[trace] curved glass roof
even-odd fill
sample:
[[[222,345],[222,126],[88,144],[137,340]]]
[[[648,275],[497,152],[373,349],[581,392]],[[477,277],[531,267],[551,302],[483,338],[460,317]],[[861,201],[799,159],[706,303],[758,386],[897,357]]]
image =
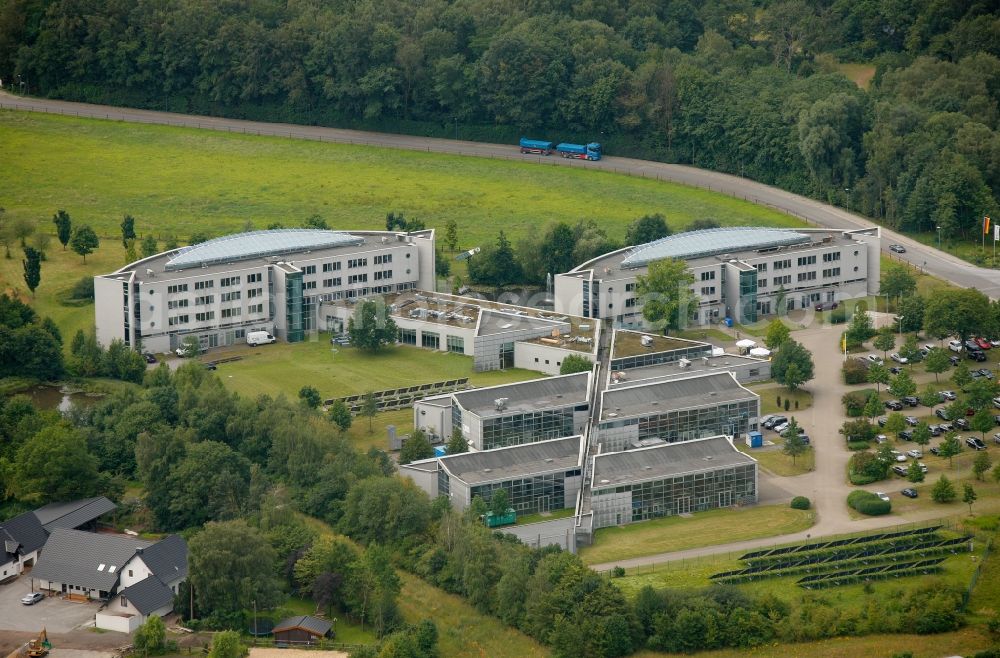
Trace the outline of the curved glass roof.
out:
[[[800,244],[812,240],[808,235],[790,230],[752,227],[733,227],[701,230],[676,234],[635,247],[622,261],[621,268],[630,269],[642,267],[652,262],[668,258],[687,259],[723,254],[734,252]]]
[[[275,255],[288,254],[320,249],[363,244],[364,239],[345,232],[314,229],[280,229],[248,232],[216,238],[199,244],[182,248],[165,264],[165,270],[169,271]]]

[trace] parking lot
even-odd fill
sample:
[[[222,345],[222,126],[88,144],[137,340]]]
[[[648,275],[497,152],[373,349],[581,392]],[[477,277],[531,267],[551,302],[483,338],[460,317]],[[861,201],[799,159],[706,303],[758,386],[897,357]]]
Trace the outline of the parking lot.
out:
[[[20,599],[30,591],[30,576],[22,576],[16,581],[0,586],[0,629],[7,630],[38,632],[44,627],[50,633],[65,633],[83,625],[92,624],[99,604],[95,603],[78,603],[66,601],[56,597],[48,597],[30,607],[20,603]]]

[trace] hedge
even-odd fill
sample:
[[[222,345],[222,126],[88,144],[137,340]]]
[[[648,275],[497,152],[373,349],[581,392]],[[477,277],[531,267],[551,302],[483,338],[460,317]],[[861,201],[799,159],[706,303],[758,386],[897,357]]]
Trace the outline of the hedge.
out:
[[[790,506],[792,509],[806,510],[810,509],[811,505],[810,501],[807,497],[801,496],[797,496],[792,499]]]
[[[848,505],[860,513],[871,516],[884,515],[891,512],[891,502],[882,500],[873,493],[863,490],[855,490],[850,493],[847,498]]]

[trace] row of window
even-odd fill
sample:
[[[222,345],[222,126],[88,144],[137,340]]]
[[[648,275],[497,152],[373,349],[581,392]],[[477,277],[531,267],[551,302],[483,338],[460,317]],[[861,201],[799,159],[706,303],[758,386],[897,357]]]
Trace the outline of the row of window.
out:
[[[373,262],[375,265],[386,264],[392,263],[392,254],[377,255],[373,257]]]
[[[393,274],[392,270],[386,270],[382,271],[378,271],[374,273],[374,280],[380,280],[391,279]]]
[[[716,291],[716,286],[706,286],[701,288],[701,295],[708,296],[715,295]]]
[[[700,281],[708,281],[715,280],[716,276],[715,270],[705,272],[701,272],[700,277]]]
[[[798,283],[799,282],[816,280],[818,274],[814,271],[804,272],[798,273],[797,278]]]
[[[337,262],[328,263],[324,263],[322,269],[324,273],[333,271],[337,271],[341,270],[341,262],[337,261]]]
[[[348,278],[348,285],[359,283],[363,283],[368,281],[368,277],[367,272],[363,274],[351,275]]]
[[[817,260],[816,255],[812,255],[808,256],[798,257],[797,262],[797,266],[801,267],[815,264]]]
[[[222,293],[220,298],[222,302],[236,301],[241,299],[241,291],[231,291],[233,292]]]
[[[823,278],[839,277],[841,273],[841,268],[837,267],[835,268],[823,269]]]
[[[223,277],[220,281],[220,287],[228,287],[237,286],[241,284],[241,276],[232,276],[230,277]]]
[[[823,262],[828,262],[839,261],[841,257],[841,252],[837,251],[838,252],[828,252],[823,254]]]
[[[368,262],[368,258],[359,258],[355,259],[348,259],[348,268],[350,269],[367,266]]]

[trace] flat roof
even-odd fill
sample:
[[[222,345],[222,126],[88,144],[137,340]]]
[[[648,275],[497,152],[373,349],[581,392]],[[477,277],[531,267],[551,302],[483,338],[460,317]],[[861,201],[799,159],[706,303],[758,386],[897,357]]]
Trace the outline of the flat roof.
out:
[[[676,362],[657,364],[614,371],[621,378],[617,380],[612,379],[610,383],[611,387],[620,387],[656,379],[670,379],[687,376],[698,373],[727,371],[736,366],[768,365],[768,360],[726,353],[719,356],[700,357],[688,360],[689,365],[683,368]]]
[[[577,435],[562,438],[482,451],[463,453],[439,458],[441,465],[453,476],[471,485],[490,482],[503,481],[535,474],[571,470],[581,466],[581,437]]]
[[[345,232],[315,229],[278,229],[272,230],[252,231],[215,238],[202,243],[181,248],[165,265],[165,270],[177,270],[268,256],[293,254],[313,250],[363,244],[364,239]]]
[[[696,341],[631,330],[616,330],[613,340],[611,360],[644,354],[664,352],[679,349],[699,347],[706,347],[711,350],[711,345],[701,341]],[[642,344],[643,337],[648,337],[650,345],[646,346]]]
[[[604,488],[665,478],[690,473],[709,471],[743,465],[756,464],[756,460],[736,449],[726,435],[679,442],[620,452],[597,455],[594,459],[592,482],[595,490]]]
[[[482,336],[500,334],[510,331],[528,330],[551,331],[556,337],[570,330],[570,323],[546,318],[533,317],[527,314],[517,313],[507,313],[490,309],[482,309],[477,334]]]
[[[668,380],[636,384],[602,391],[601,422],[618,417],[624,418],[677,409],[701,407],[758,397],[753,392],[741,386],[730,372],[715,372]]]
[[[485,388],[474,389],[454,393],[453,396],[461,407],[481,417],[491,417],[561,407],[580,405],[588,402],[587,390],[590,372],[582,372],[569,375],[548,377]],[[505,399],[502,410],[497,410],[497,399]]]

